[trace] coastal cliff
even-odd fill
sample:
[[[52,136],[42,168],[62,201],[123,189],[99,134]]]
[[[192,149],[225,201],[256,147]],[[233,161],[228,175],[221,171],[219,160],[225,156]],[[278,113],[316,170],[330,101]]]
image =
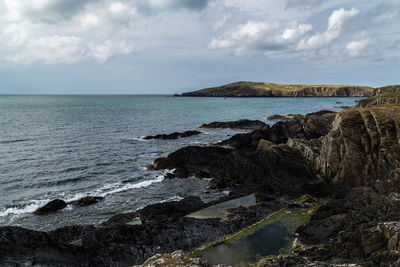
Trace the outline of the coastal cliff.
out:
[[[180,96],[212,97],[368,97],[373,95],[375,89],[371,87],[363,86],[337,85],[312,85],[292,84],[288,84],[266,83],[241,81],[217,87],[202,89],[197,91],[184,93]]]

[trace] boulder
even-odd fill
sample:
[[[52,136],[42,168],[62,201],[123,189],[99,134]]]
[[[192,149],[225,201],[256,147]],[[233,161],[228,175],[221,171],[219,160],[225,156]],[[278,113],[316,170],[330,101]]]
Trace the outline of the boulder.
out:
[[[45,215],[47,214],[56,212],[63,209],[67,206],[67,203],[65,201],[58,199],[54,199],[56,200],[51,201],[44,206],[39,208],[35,211],[32,213],[35,215]]]

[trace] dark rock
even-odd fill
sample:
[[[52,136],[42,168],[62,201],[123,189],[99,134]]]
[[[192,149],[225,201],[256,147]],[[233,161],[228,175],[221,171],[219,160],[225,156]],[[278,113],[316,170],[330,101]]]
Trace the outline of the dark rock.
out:
[[[140,217],[142,221],[148,221],[158,219],[172,219],[184,216],[190,213],[198,210],[203,208],[207,205],[198,197],[190,196],[192,197],[187,197],[179,201],[175,201],[160,203],[149,205],[140,210],[133,212],[123,214],[119,214],[114,216],[106,222],[101,225],[103,226],[109,226],[122,225],[136,218]]]
[[[308,182],[312,182],[314,176],[312,171],[308,166],[305,158],[296,150],[282,144],[283,145],[272,145],[251,153],[247,153],[219,147],[201,147],[193,146],[185,147],[171,154],[166,158],[160,158],[155,160],[153,168],[158,170],[165,169],[175,169],[174,174],[176,177],[183,178],[190,176],[205,177],[213,177],[215,185],[219,188],[233,187],[245,184],[247,188],[252,185],[268,192],[293,193],[297,193],[302,192],[301,188]]]
[[[71,204],[75,206],[87,206],[95,204],[99,202],[105,198],[103,197],[97,197],[87,196],[75,201],[72,201],[68,204]]]
[[[89,231],[94,231],[95,227],[91,225],[73,225],[71,226],[67,226],[59,228],[55,230],[53,230],[47,233],[49,237],[53,242],[58,243],[69,243],[76,240],[81,239],[84,234]]]
[[[35,211],[34,210],[33,214],[38,215],[44,215],[46,214],[55,212],[65,208],[67,205],[67,203],[65,201],[58,199],[51,201],[44,206],[39,208]]]
[[[267,120],[276,121],[274,120],[280,121],[284,121],[292,119],[292,117],[283,115],[275,114],[271,116],[269,116],[268,115]]]
[[[235,121],[219,122],[214,122],[206,124],[201,125],[199,128],[226,128],[237,129],[254,130],[262,128],[267,125],[263,122],[258,120],[254,120],[242,119],[240,120]]]
[[[144,137],[145,140],[156,139],[176,139],[181,138],[188,137],[200,134],[202,133],[198,131],[186,131],[182,133],[176,132],[169,134],[161,134],[153,136],[148,136]]]
[[[390,106],[378,107],[366,108],[355,108],[344,110],[338,114],[329,133],[321,139],[321,147],[319,155],[315,161],[315,168],[325,180],[348,185],[349,187],[358,186],[369,186],[374,184],[376,180],[388,180],[389,175],[396,169],[400,167],[400,146],[399,142],[400,130],[400,106]]]
[[[0,227],[0,266],[44,266],[48,267],[53,266],[85,266],[85,257],[84,252],[71,245],[55,242],[49,237],[47,233],[30,230],[17,227]]]
[[[274,143],[286,143],[289,138],[295,138],[309,140],[319,138],[327,134],[331,128],[336,115],[336,113],[331,111],[322,111],[313,113],[305,115],[290,115],[294,117],[287,121],[279,121],[272,126],[266,126],[262,129],[256,130],[250,133],[241,134],[237,134],[226,140],[219,143],[219,145],[229,145],[239,149],[251,150],[255,150],[261,139],[267,140]]]
[[[345,109],[352,108],[349,106],[334,106],[334,108]]]

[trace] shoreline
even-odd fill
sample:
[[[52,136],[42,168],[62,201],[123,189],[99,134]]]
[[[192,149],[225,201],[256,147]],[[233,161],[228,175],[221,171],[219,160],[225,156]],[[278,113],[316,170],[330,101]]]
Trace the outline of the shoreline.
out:
[[[155,254],[172,252],[176,250],[190,250],[226,235],[238,233],[275,209],[291,206],[295,198],[305,193],[318,198],[323,197],[328,202],[322,206],[329,213],[322,216],[320,208],[308,224],[298,229],[299,241],[316,249],[323,241],[328,247],[333,245],[330,240],[343,231],[349,234],[348,226],[352,230],[367,226],[351,220],[349,225],[345,225],[342,217],[336,215],[346,214],[344,218],[362,206],[361,211],[370,209],[377,213],[374,222],[378,225],[395,216],[391,214],[379,214],[379,208],[363,204],[363,197],[382,198],[387,211],[391,209],[390,194],[395,192],[385,181],[397,181],[398,156],[396,150],[398,143],[389,144],[395,147],[385,147],[385,155],[389,155],[393,160],[385,162],[377,161],[385,171],[368,174],[369,180],[363,180],[354,176],[364,175],[362,171],[365,167],[363,163],[348,161],[336,154],[328,154],[336,150],[335,142],[329,141],[349,131],[361,131],[359,135],[364,136],[363,131],[376,131],[369,122],[372,117],[368,114],[374,114],[378,126],[387,122],[395,128],[383,125],[389,132],[388,139],[398,134],[398,106],[385,106],[355,107],[336,113],[299,115],[286,121],[280,121],[272,126],[264,126],[249,133],[237,134],[226,140],[224,145],[230,145],[231,149],[224,148],[213,145],[204,147],[191,146],[182,148],[165,158],[156,159],[152,167],[157,170],[176,169],[165,176],[169,178],[184,178],[190,176],[201,178],[213,177],[212,185],[219,190],[231,190],[231,195],[224,200],[230,199],[249,193],[260,193],[260,205],[231,211],[237,216],[226,221],[211,219],[202,220],[184,217],[187,214],[223,200],[205,204],[199,199],[187,198],[177,202],[166,202],[147,206],[141,210],[130,213],[117,215],[99,227],[77,225],[65,227],[46,233],[33,231],[16,227],[0,227],[0,237],[5,234],[6,238],[0,244],[7,258],[0,256],[0,264],[5,259],[11,263],[35,261],[49,267],[47,260],[70,266],[75,264],[107,266],[112,262],[118,262],[122,266],[141,264]],[[284,262],[305,255],[314,261],[318,260],[318,251],[307,254],[306,251],[295,251],[296,255],[269,261],[264,265],[273,264],[277,261]],[[382,238],[382,245],[366,257],[365,252],[356,254],[368,261],[371,254],[379,252],[383,260],[391,262],[392,256],[383,256],[382,251],[392,251]],[[315,236],[317,227],[324,227],[328,218],[338,224],[333,230],[329,226],[326,230],[329,235]],[[15,238],[22,232],[31,237],[29,243],[20,242]],[[35,246],[41,248],[48,255],[41,259],[35,258],[36,252]],[[126,225],[127,221],[139,217],[144,224],[138,225]],[[83,239],[82,246],[68,245],[72,240]],[[339,213],[330,211],[333,207],[331,203],[335,203],[342,207]],[[349,260],[359,261],[354,257],[331,260],[345,262]],[[335,161],[337,170],[326,168]],[[110,254],[113,244],[118,244],[118,249]],[[369,142],[373,143],[375,138],[383,137],[370,135]],[[343,142],[358,142],[357,139],[339,140]],[[354,127],[365,122],[366,129]],[[378,156],[377,149],[367,152]],[[25,250],[29,251],[24,257],[20,253]],[[344,130],[338,136],[337,127]],[[256,214],[255,218],[246,218],[250,214]],[[384,182],[376,184],[376,178]],[[366,152],[356,151],[361,156]],[[154,233],[153,228],[159,229],[158,233]],[[353,248],[359,249],[356,244],[352,244]],[[331,250],[337,252],[340,248],[336,248]],[[395,110],[387,116],[389,110]],[[363,239],[373,238],[367,235]],[[58,250],[57,255],[51,253]],[[10,235],[14,240],[11,244]]]

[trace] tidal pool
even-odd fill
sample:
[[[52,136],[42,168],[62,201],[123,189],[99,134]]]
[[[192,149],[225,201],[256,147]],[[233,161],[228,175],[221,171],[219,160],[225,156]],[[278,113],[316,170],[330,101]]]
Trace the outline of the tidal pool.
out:
[[[208,261],[211,265],[218,264],[224,264],[234,266],[247,266],[269,256],[277,255],[290,248],[294,239],[293,233],[295,229],[308,221],[312,213],[309,209],[301,212],[292,213],[285,211],[278,212],[265,220],[244,230],[226,241],[209,248],[202,252],[200,256]]]
[[[208,207],[199,211],[187,215],[187,217],[190,217],[200,219],[215,218],[226,219],[228,214],[228,209],[236,208],[241,206],[244,207],[248,207],[252,206],[256,204],[256,198],[254,194],[253,194],[246,196],[228,201],[216,204]]]

